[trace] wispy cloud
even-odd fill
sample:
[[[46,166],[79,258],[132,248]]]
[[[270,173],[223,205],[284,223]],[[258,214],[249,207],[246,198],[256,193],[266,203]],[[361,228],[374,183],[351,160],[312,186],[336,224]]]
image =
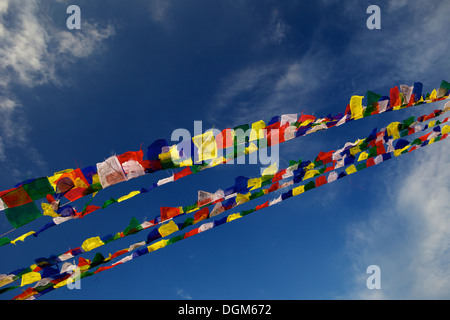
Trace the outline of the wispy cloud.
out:
[[[102,41],[114,35],[114,27],[109,24],[102,27],[83,18],[82,23],[82,29],[71,32],[60,26],[56,26],[46,12],[41,11],[42,4],[37,0],[18,0],[14,1],[8,0],[3,0],[3,4],[0,8],[0,33],[2,37],[2,45],[0,49],[0,67],[1,75],[0,82],[4,87],[8,83],[12,82],[31,87],[46,84],[50,81],[58,80],[57,69],[61,65],[79,58],[85,58],[102,47]]]
[[[348,225],[346,250],[352,262],[352,285],[345,298],[370,299],[448,299],[450,295],[450,274],[448,267],[450,260],[450,219],[447,214],[450,210],[450,191],[448,163],[445,158],[450,149],[446,141],[419,151],[421,155],[413,165],[406,167],[392,164],[391,174],[380,188],[380,193],[389,195],[379,200],[379,206],[372,210],[359,221]],[[383,85],[385,89],[393,85],[398,85],[397,81],[420,81],[429,86],[436,86],[442,78],[447,77],[450,63],[446,57],[448,43],[444,31],[450,11],[450,4],[446,2],[431,3],[427,10],[423,10],[423,3],[419,1],[389,1],[382,8],[382,29],[391,31],[389,35],[384,32],[373,32],[361,28],[356,31],[343,54],[336,59],[343,70],[347,70],[346,75],[354,79],[360,79],[365,74],[372,74],[363,83],[356,81],[349,83],[355,92]],[[372,264],[378,264],[381,269],[381,290],[369,290],[366,286],[367,277],[366,268]],[[344,79],[337,69],[333,68],[334,79]],[[408,17],[400,21],[391,17],[400,16]],[[354,3],[345,2],[350,8]]]
[[[351,273],[354,274],[352,286],[346,298],[367,299],[448,299],[450,295],[450,272],[448,268],[450,261],[450,207],[450,172],[446,156],[450,151],[450,145],[446,141],[419,151],[421,155],[411,167],[398,167],[391,179],[380,187],[388,194],[375,209],[371,210],[367,218],[348,226],[348,240],[346,249],[353,264]],[[381,267],[381,290],[367,290],[365,283],[368,275],[364,272],[371,263]]]
[[[82,20],[82,29],[70,32],[63,27],[56,25],[48,14],[42,8],[48,7],[38,0],[1,0],[0,5],[0,35],[1,39],[0,52],[0,135],[2,139],[0,146],[0,161],[5,161],[8,156],[8,148],[18,148],[28,153],[33,152],[38,165],[45,164],[38,152],[29,145],[27,136],[28,126],[25,114],[28,107],[21,104],[20,98],[14,91],[13,87],[18,85],[30,89],[49,84],[63,85],[67,81],[62,79],[57,75],[62,69],[67,68],[78,59],[88,57],[102,48],[103,41],[114,35],[114,27],[108,24],[102,27],[85,19]]]
[[[311,92],[319,87],[321,82],[328,73],[328,67],[323,61],[325,54],[323,49],[313,46],[300,58],[283,62],[273,61],[251,65],[237,71],[222,79],[212,105],[210,118],[220,126],[221,121],[226,121],[228,126],[240,124],[259,119],[263,119],[284,113],[299,113],[313,98]],[[238,123],[233,123],[238,115]]]
[[[363,90],[386,84],[387,87],[399,84],[395,82],[405,80],[420,81],[431,86],[442,79],[436,80],[436,76],[443,77],[447,76],[446,70],[450,69],[450,62],[447,58],[448,46],[448,38],[444,31],[450,12],[450,2],[430,2],[425,11],[421,1],[388,1],[381,5],[381,30],[368,30],[365,26],[365,20],[368,16],[364,10],[363,4],[358,1],[349,1],[342,4],[343,8],[352,18],[359,17],[358,23],[361,27],[355,28],[343,54],[336,58],[336,79],[341,79],[345,76],[357,80],[364,77],[364,83],[357,81],[353,82],[355,90]],[[396,19],[400,16],[405,19]],[[365,76],[370,74],[370,78]]]
[[[115,31],[113,25],[108,25],[103,28],[98,26],[98,24],[92,23],[85,21],[83,25],[83,32],[79,33],[76,33],[68,31],[61,31],[56,34],[57,49],[58,55],[65,55],[66,59],[70,58],[71,55],[74,58],[84,58],[89,56],[96,50],[100,49],[102,41],[109,38],[114,35]]]
[[[0,83],[4,85],[12,80],[30,86],[47,81],[52,72],[52,68],[45,68],[48,54],[46,43],[48,41],[49,35],[43,24],[39,22],[38,15],[39,6],[37,1],[13,1],[4,0],[1,8],[0,15],[0,32],[2,36],[2,45],[0,48],[0,60],[1,76]]]

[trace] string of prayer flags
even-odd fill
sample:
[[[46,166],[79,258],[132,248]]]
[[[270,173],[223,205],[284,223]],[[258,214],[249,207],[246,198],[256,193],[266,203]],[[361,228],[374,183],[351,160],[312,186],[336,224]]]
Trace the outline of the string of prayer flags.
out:
[[[164,169],[186,166],[195,166],[192,156],[181,147],[187,144],[184,142],[170,147],[166,140],[160,139],[151,144],[147,150],[147,159],[143,160],[144,154],[142,150],[135,152],[130,151],[118,156],[112,156],[94,166],[89,166],[83,169],[69,169],[57,172],[52,176],[29,180],[19,184],[14,188],[0,192],[0,210],[8,210],[7,217],[13,227],[18,228],[41,216],[39,208],[29,203],[50,195],[56,195],[57,199],[64,197],[70,201],[74,201],[89,194],[97,192],[112,185],[153,172]],[[416,81],[412,87],[400,86],[402,93],[397,87],[391,88],[389,97],[381,97],[376,101],[379,96],[371,92],[367,94],[367,108],[362,105],[363,96],[352,96],[344,114],[321,118],[305,115],[299,117],[295,114],[282,115],[271,119],[267,124],[261,120],[249,125],[237,126],[234,130],[251,130],[250,134],[251,138],[241,142],[267,140],[269,146],[321,130],[325,130],[331,127],[341,125],[349,121],[392,110],[397,110],[416,105],[448,99],[449,85],[447,81],[442,81],[439,90],[434,90],[424,98],[422,94],[423,85]],[[213,166],[226,162],[225,158],[215,158],[218,154],[217,150],[224,147],[234,147],[237,142],[236,136],[229,130],[225,129],[217,138],[209,131],[193,138],[192,144],[200,153],[193,153],[202,161],[213,160]],[[244,154],[249,154],[258,150],[258,144],[250,144],[245,150]],[[12,208],[27,206],[16,210]],[[229,141],[234,141],[232,146]]]
[[[323,118],[307,115],[287,114],[275,117],[266,122],[262,120],[225,130],[215,136],[211,130],[175,145],[171,145],[164,140],[158,140],[148,147],[145,161],[143,151],[129,151],[121,155],[114,155],[92,166],[59,171],[51,176],[23,181],[11,189],[0,192],[0,207],[13,227],[18,228],[44,215],[53,219],[37,231],[30,231],[14,239],[0,238],[0,245],[16,244],[64,222],[75,219],[115,203],[121,203],[160,186],[223,163],[240,156],[289,140],[376,114],[443,100],[449,98],[450,83],[442,80],[441,87],[423,95],[423,84],[417,82],[412,86],[401,85],[390,89],[389,96],[381,96],[368,91],[366,95],[366,106],[362,105],[364,96],[352,96],[344,114],[330,115]],[[450,126],[444,124],[448,119],[442,121],[432,119],[450,110],[450,102],[444,109],[419,117],[416,121],[413,116],[401,122],[393,122],[378,132],[375,128],[368,137],[347,143],[341,149],[322,152],[312,161],[292,161],[288,168],[278,170],[277,166],[267,168],[260,177],[249,178],[241,176],[236,177],[234,186],[211,193],[199,190],[196,204],[183,207],[160,207],[160,214],[150,221],[139,223],[134,217],[123,231],[102,237],[96,236],[87,239],[77,248],[47,259],[39,258],[29,267],[17,270],[7,275],[0,275],[0,283],[5,284],[20,280],[20,285],[1,289],[0,293],[38,282],[34,288],[27,288],[16,299],[31,299],[71,283],[70,264],[67,260],[83,253],[92,251],[111,242],[152,227],[145,241],[141,241],[107,256],[97,252],[92,260],[79,257],[78,266],[84,277],[104,271],[219,225],[239,219],[253,212],[279,203],[285,200],[393,158],[445,139],[450,131]],[[170,176],[152,184],[149,188],[131,192],[117,199],[113,198],[104,202],[102,207],[90,205],[91,199],[80,212],[68,204],[60,204],[62,197],[72,202],[90,194],[94,195],[107,187],[160,170],[183,168]],[[165,238],[190,226],[219,215],[243,203],[247,203],[267,194],[290,186],[294,187],[276,198],[258,205],[254,208],[231,214],[212,222],[203,223],[200,227],[169,239]],[[432,131],[409,142],[405,137],[428,129]],[[102,265],[127,253],[133,253],[108,266]],[[180,222],[174,222],[177,216],[194,213]],[[44,198],[49,202],[41,204],[42,212],[34,201]],[[224,157],[218,151],[225,148],[234,148]],[[66,261],[60,269],[51,266]],[[306,180],[312,180],[299,186],[292,186]],[[418,123],[431,120],[425,127]],[[240,131],[250,133],[245,135],[236,135]],[[292,178],[285,183],[280,180]]]
[[[274,185],[257,193],[245,195],[237,195],[234,205],[222,210],[220,213],[235,207],[241,204],[240,196],[248,201],[277,190],[288,187],[296,183],[316,176],[316,180],[294,188],[281,196],[280,201],[300,194],[312,189],[334,181],[341,177],[355,173],[367,167],[375,165],[391,158],[386,156],[390,154],[383,154],[381,159],[379,154],[375,153],[372,158],[365,157],[357,162],[367,159],[367,161],[356,165],[352,164],[339,174],[332,170],[336,169],[334,165],[321,172],[312,168],[317,168],[315,162],[302,162],[300,166],[296,163],[286,169],[281,170],[280,172],[294,172],[290,175],[283,175],[283,178],[294,177],[293,181],[285,183],[279,187],[278,182],[280,180],[273,175],[277,188],[273,188]],[[130,225],[122,232],[118,233],[114,236],[110,235],[101,238],[97,236],[85,240],[80,248],[76,251],[71,251],[63,254],[55,258],[40,260],[39,263],[46,261],[47,266],[63,261],[81,253],[90,251],[101,246],[128,235],[134,234],[178,215],[182,212],[181,207],[170,218],[166,217],[160,219],[156,218],[152,221],[145,222],[141,224],[134,218],[130,221]],[[441,129],[439,124],[447,122],[449,118],[445,118],[443,122],[435,121],[430,122],[423,130],[433,127],[433,131],[414,140],[410,145],[408,141],[404,139],[400,139],[395,143],[394,156],[398,156],[408,150],[412,145],[419,145],[423,146],[428,145],[424,141],[431,143],[437,141],[441,138],[446,139],[450,130],[450,126],[446,125]],[[203,208],[194,215],[194,218],[188,218],[184,221],[177,224],[172,220],[149,233],[147,240],[147,244],[161,237],[165,237],[177,231],[217,215],[210,212],[208,208]],[[356,141],[360,147],[364,143],[370,144],[375,139],[381,135],[374,131],[365,139]],[[347,151],[351,149],[352,144],[346,143],[348,147],[339,151],[341,157],[345,156]],[[311,176],[299,173],[299,169],[311,171],[317,172]],[[331,156],[331,151],[327,153],[320,152],[317,158],[321,158],[326,154]],[[230,221],[241,217],[237,215],[232,215],[228,218]],[[417,131],[409,131],[407,127],[403,129],[409,134],[415,133]],[[326,172],[330,172],[327,178],[322,174]],[[410,121],[410,126],[418,126]],[[261,208],[267,206],[264,204],[256,208]],[[24,271],[20,270],[20,274],[24,275]],[[381,133],[385,132],[385,128],[379,132]],[[415,146],[411,151],[415,150],[418,146]],[[34,271],[29,268],[28,272]],[[211,204],[210,200],[209,202],[204,204]],[[435,127],[430,126],[431,123]],[[216,208],[219,203],[216,203]],[[303,179],[296,179],[298,177]]]
[[[384,142],[388,144],[388,152],[393,151],[393,140],[433,127],[448,121],[448,117],[442,121],[432,121],[423,128],[417,124],[450,111],[450,107],[443,110],[436,110],[431,114],[419,117],[417,122],[413,116],[401,122],[394,122],[388,125],[386,129],[378,132],[374,129],[366,139],[359,139],[354,143],[347,142],[343,148],[326,152],[320,151],[314,162],[302,162],[300,167],[308,170],[295,174],[294,182],[309,179],[323,173],[351,164],[355,161],[355,154],[360,153],[357,162],[386,153]],[[291,161],[292,166],[277,172],[277,165],[273,164],[264,171],[261,177],[251,178],[240,176],[236,178],[235,185],[226,189],[217,191],[213,194],[205,191],[198,191],[198,199],[195,204],[184,207],[160,207],[161,214],[151,222],[156,223],[170,219],[184,213],[194,212],[211,203],[215,204],[219,201],[227,200],[222,207],[227,210],[237,203],[245,203],[263,194],[245,195],[249,191],[254,190],[271,183],[293,176],[293,171],[300,169],[295,161]],[[112,198],[104,203],[102,208],[106,208],[109,204],[122,202],[142,193],[141,191],[134,191],[117,199]],[[58,224],[54,222],[47,224],[32,235],[36,237],[44,231]],[[71,206],[60,208],[58,212],[70,211],[65,216],[78,216]],[[333,162],[332,166],[325,167],[317,171],[317,164],[327,164]],[[0,246],[13,242],[7,238],[0,241]],[[279,189],[280,185],[273,184],[268,188],[272,191]],[[350,174],[355,172],[355,167],[349,167],[346,172]],[[400,153],[397,142],[394,154]],[[101,208],[94,206],[88,206],[93,207],[88,213]],[[222,209],[217,207],[214,212]],[[396,130],[390,130],[393,126]],[[446,130],[448,125],[442,129]]]
[[[80,278],[91,276],[110,269],[138,258],[146,254],[166,247],[170,245],[225,224],[242,218],[253,212],[278,204],[294,196],[302,194],[307,191],[321,186],[314,182],[310,182],[302,188],[303,192],[293,192],[299,187],[289,190],[278,197],[269,201],[252,209],[230,214],[213,222],[207,222],[194,229],[180,234],[169,239],[162,239],[151,244],[148,242],[140,242],[132,246],[133,250],[126,249],[118,251],[108,258],[104,258],[100,253],[95,256],[99,258],[92,261],[80,258],[78,266],[81,266],[83,261],[85,268],[82,269]],[[29,288],[20,294],[13,298],[19,300],[26,299],[34,299],[61,287],[67,285],[67,279],[71,277],[71,274],[61,274],[50,276],[45,285],[38,285],[32,288]],[[164,233],[167,236],[180,230],[173,221],[169,221],[169,226]],[[116,258],[132,251],[133,253],[108,266],[99,266],[112,260],[112,257]],[[433,142],[441,141],[448,137],[448,134],[445,135],[439,134]],[[409,151],[410,152],[422,147],[426,147],[430,143],[424,143]],[[384,161],[374,162],[375,165],[393,158],[387,156]],[[30,278],[34,277],[39,278],[39,276],[32,274]],[[366,167],[361,166],[358,171],[362,170]],[[347,176],[339,174],[340,178]],[[54,284],[49,286],[48,283]]]

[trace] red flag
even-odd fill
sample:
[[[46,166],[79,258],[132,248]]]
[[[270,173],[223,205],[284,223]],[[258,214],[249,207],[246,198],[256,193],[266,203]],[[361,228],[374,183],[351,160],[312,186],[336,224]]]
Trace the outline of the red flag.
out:
[[[177,207],[160,207],[161,219],[161,221],[164,221],[174,217],[180,214],[180,209]]]
[[[174,179],[175,181],[188,175],[192,174],[192,171],[190,167],[187,167],[185,168],[179,172],[175,173],[174,175]]]
[[[396,87],[390,89],[390,99],[391,107],[400,105],[401,104],[399,98],[399,90],[397,86],[394,86]]]
[[[306,121],[307,120],[313,120],[310,122],[314,122],[316,118],[317,117],[315,117],[311,115],[307,115],[305,114],[300,116],[297,122],[301,123]],[[349,106],[348,107],[349,109]]]
[[[184,238],[187,238],[194,235],[198,234],[199,231],[198,228],[196,228],[192,230],[186,233],[185,232]]]
[[[269,201],[266,201],[266,202],[262,204],[255,207],[255,211],[260,209],[265,208],[269,206]]]
[[[209,210],[207,207],[197,211],[194,215],[194,224],[200,221],[207,219],[207,218],[209,214]]]
[[[268,193],[272,192],[278,189],[279,187],[279,182],[277,181],[276,183],[272,184],[268,190]]]
[[[368,158],[366,162],[366,167],[369,167],[375,165],[374,159],[372,158]]]
[[[320,161],[320,160],[325,164],[332,162],[332,156],[335,151],[336,150],[332,150],[328,152],[324,152],[320,151],[318,157],[317,155],[316,161]]]
[[[121,164],[122,164],[130,160],[133,160],[139,162],[142,166],[143,164],[143,156],[144,158],[143,151],[141,150],[139,151],[129,151],[117,156],[118,159]]]
[[[234,141],[233,140],[232,131],[233,133],[232,129],[228,128],[226,129],[224,129],[221,133],[216,136],[215,137],[216,144],[218,149],[224,149],[233,146]]]
[[[325,176],[319,176],[316,180],[316,187],[318,187],[327,183],[327,180]]]

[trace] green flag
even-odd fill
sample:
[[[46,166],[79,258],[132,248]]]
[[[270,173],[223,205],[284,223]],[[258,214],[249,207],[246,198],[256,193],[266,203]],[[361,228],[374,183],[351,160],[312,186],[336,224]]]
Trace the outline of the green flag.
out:
[[[7,208],[5,211],[6,216],[8,220],[14,228],[18,228],[34,220],[42,215],[36,204],[33,202],[31,202],[26,204],[11,208]]]

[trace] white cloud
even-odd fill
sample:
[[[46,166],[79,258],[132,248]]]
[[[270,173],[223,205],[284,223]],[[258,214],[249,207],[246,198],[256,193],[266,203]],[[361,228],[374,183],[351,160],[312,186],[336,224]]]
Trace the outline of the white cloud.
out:
[[[4,97],[0,97],[0,110],[5,111],[12,110],[15,108],[16,104],[14,101],[8,98]]]
[[[2,45],[0,48],[0,57],[1,83],[7,83],[12,80],[30,86],[37,82],[41,82],[48,77],[51,72],[48,68],[44,68],[46,58],[48,55],[46,41],[49,36],[42,23],[39,22],[37,14],[38,10],[38,5],[36,1],[15,1],[15,2],[4,0],[3,10],[0,13],[0,28],[2,35]],[[14,21],[7,21],[7,16],[14,17]]]
[[[365,26],[365,13],[361,11],[361,28],[356,29],[346,51],[339,59],[339,65],[343,67],[335,70],[342,74],[344,68],[348,68],[347,77],[351,74],[355,77],[360,77],[364,72],[373,75],[368,79],[374,83],[362,83],[364,91],[367,87],[383,83],[393,87],[393,80],[402,79],[411,79],[431,85],[442,79],[435,80],[436,75],[447,76],[444,70],[450,69],[450,63],[447,58],[448,46],[448,37],[444,31],[446,27],[450,13],[450,2],[429,2],[425,11],[421,1],[390,1],[381,7],[381,30],[368,30]],[[357,2],[351,1],[344,4],[349,8],[355,8]],[[359,18],[359,13],[355,12],[351,15]],[[406,17],[399,20],[398,17]],[[337,74],[341,79],[342,75]]]
[[[4,138],[9,139],[14,138],[22,142],[24,141],[24,137],[23,133],[22,128],[18,128],[17,125],[15,115],[15,110],[18,106],[16,102],[7,97],[0,96],[0,112],[1,116],[0,126],[1,134]]]
[[[31,87],[48,83],[51,80],[57,80],[57,68],[61,64],[74,61],[74,58],[85,58],[101,47],[102,41],[114,35],[114,29],[112,24],[102,28],[96,24],[91,23],[86,19],[82,19],[82,29],[69,31],[62,27],[55,26],[48,15],[40,10],[41,5],[38,0],[3,0],[3,6],[0,6],[0,31],[3,35],[0,50],[0,84],[5,85],[10,82],[14,82]]]
[[[104,41],[114,35],[114,27],[109,24],[104,28],[95,23],[91,23],[86,19],[82,19],[82,30],[66,31],[65,26],[57,26],[49,15],[40,8],[48,8],[39,0],[0,0],[0,35],[1,39],[0,52],[0,134],[3,138],[0,144],[0,160],[5,161],[8,147],[19,147],[28,152],[31,148],[27,144],[26,132],[28,127],[23,114],[28,106],[23,106],[19,99],[12,90],[13,85],[18,85],[30,88],[49,84],[49,83],[61,85],[62,82],[57,73],[63,68],[67,68],[78,59],[90,56],[101,49]],[[40,159],[39,153],[34,149],[35,156]]]
[[[95,24],[91,24],[87,22],[83,22],[83,32],[60,31],[55,36],[57,43],[57,52],[60,54],[69,54],[76,58],[84,58],[92,54],[98,48],[98,44],[104,40],[114,35],[114,28],[110,25],[109,25],[102,29]]]
[[[395,173],[383,187],[390,195],[383,199],[378,207],[370,212],[367,219],[350,225],[348,229],[348,241],[346,249],[353,264],[354,283],[347,297],[359,299],[448,299],[450,295],[450,271],[448,267],[450,263],[450,204],[450,168],[446,158],[450,151],[450,145],[445,140],[435,145],[428,146],[423,150],[415,151],[421,154],[412,167],[403,168],[397,165]],[[372,264],[380,265],[381,271],[381,290],[368,290],[365,285],[366,278],[365,269]]]

